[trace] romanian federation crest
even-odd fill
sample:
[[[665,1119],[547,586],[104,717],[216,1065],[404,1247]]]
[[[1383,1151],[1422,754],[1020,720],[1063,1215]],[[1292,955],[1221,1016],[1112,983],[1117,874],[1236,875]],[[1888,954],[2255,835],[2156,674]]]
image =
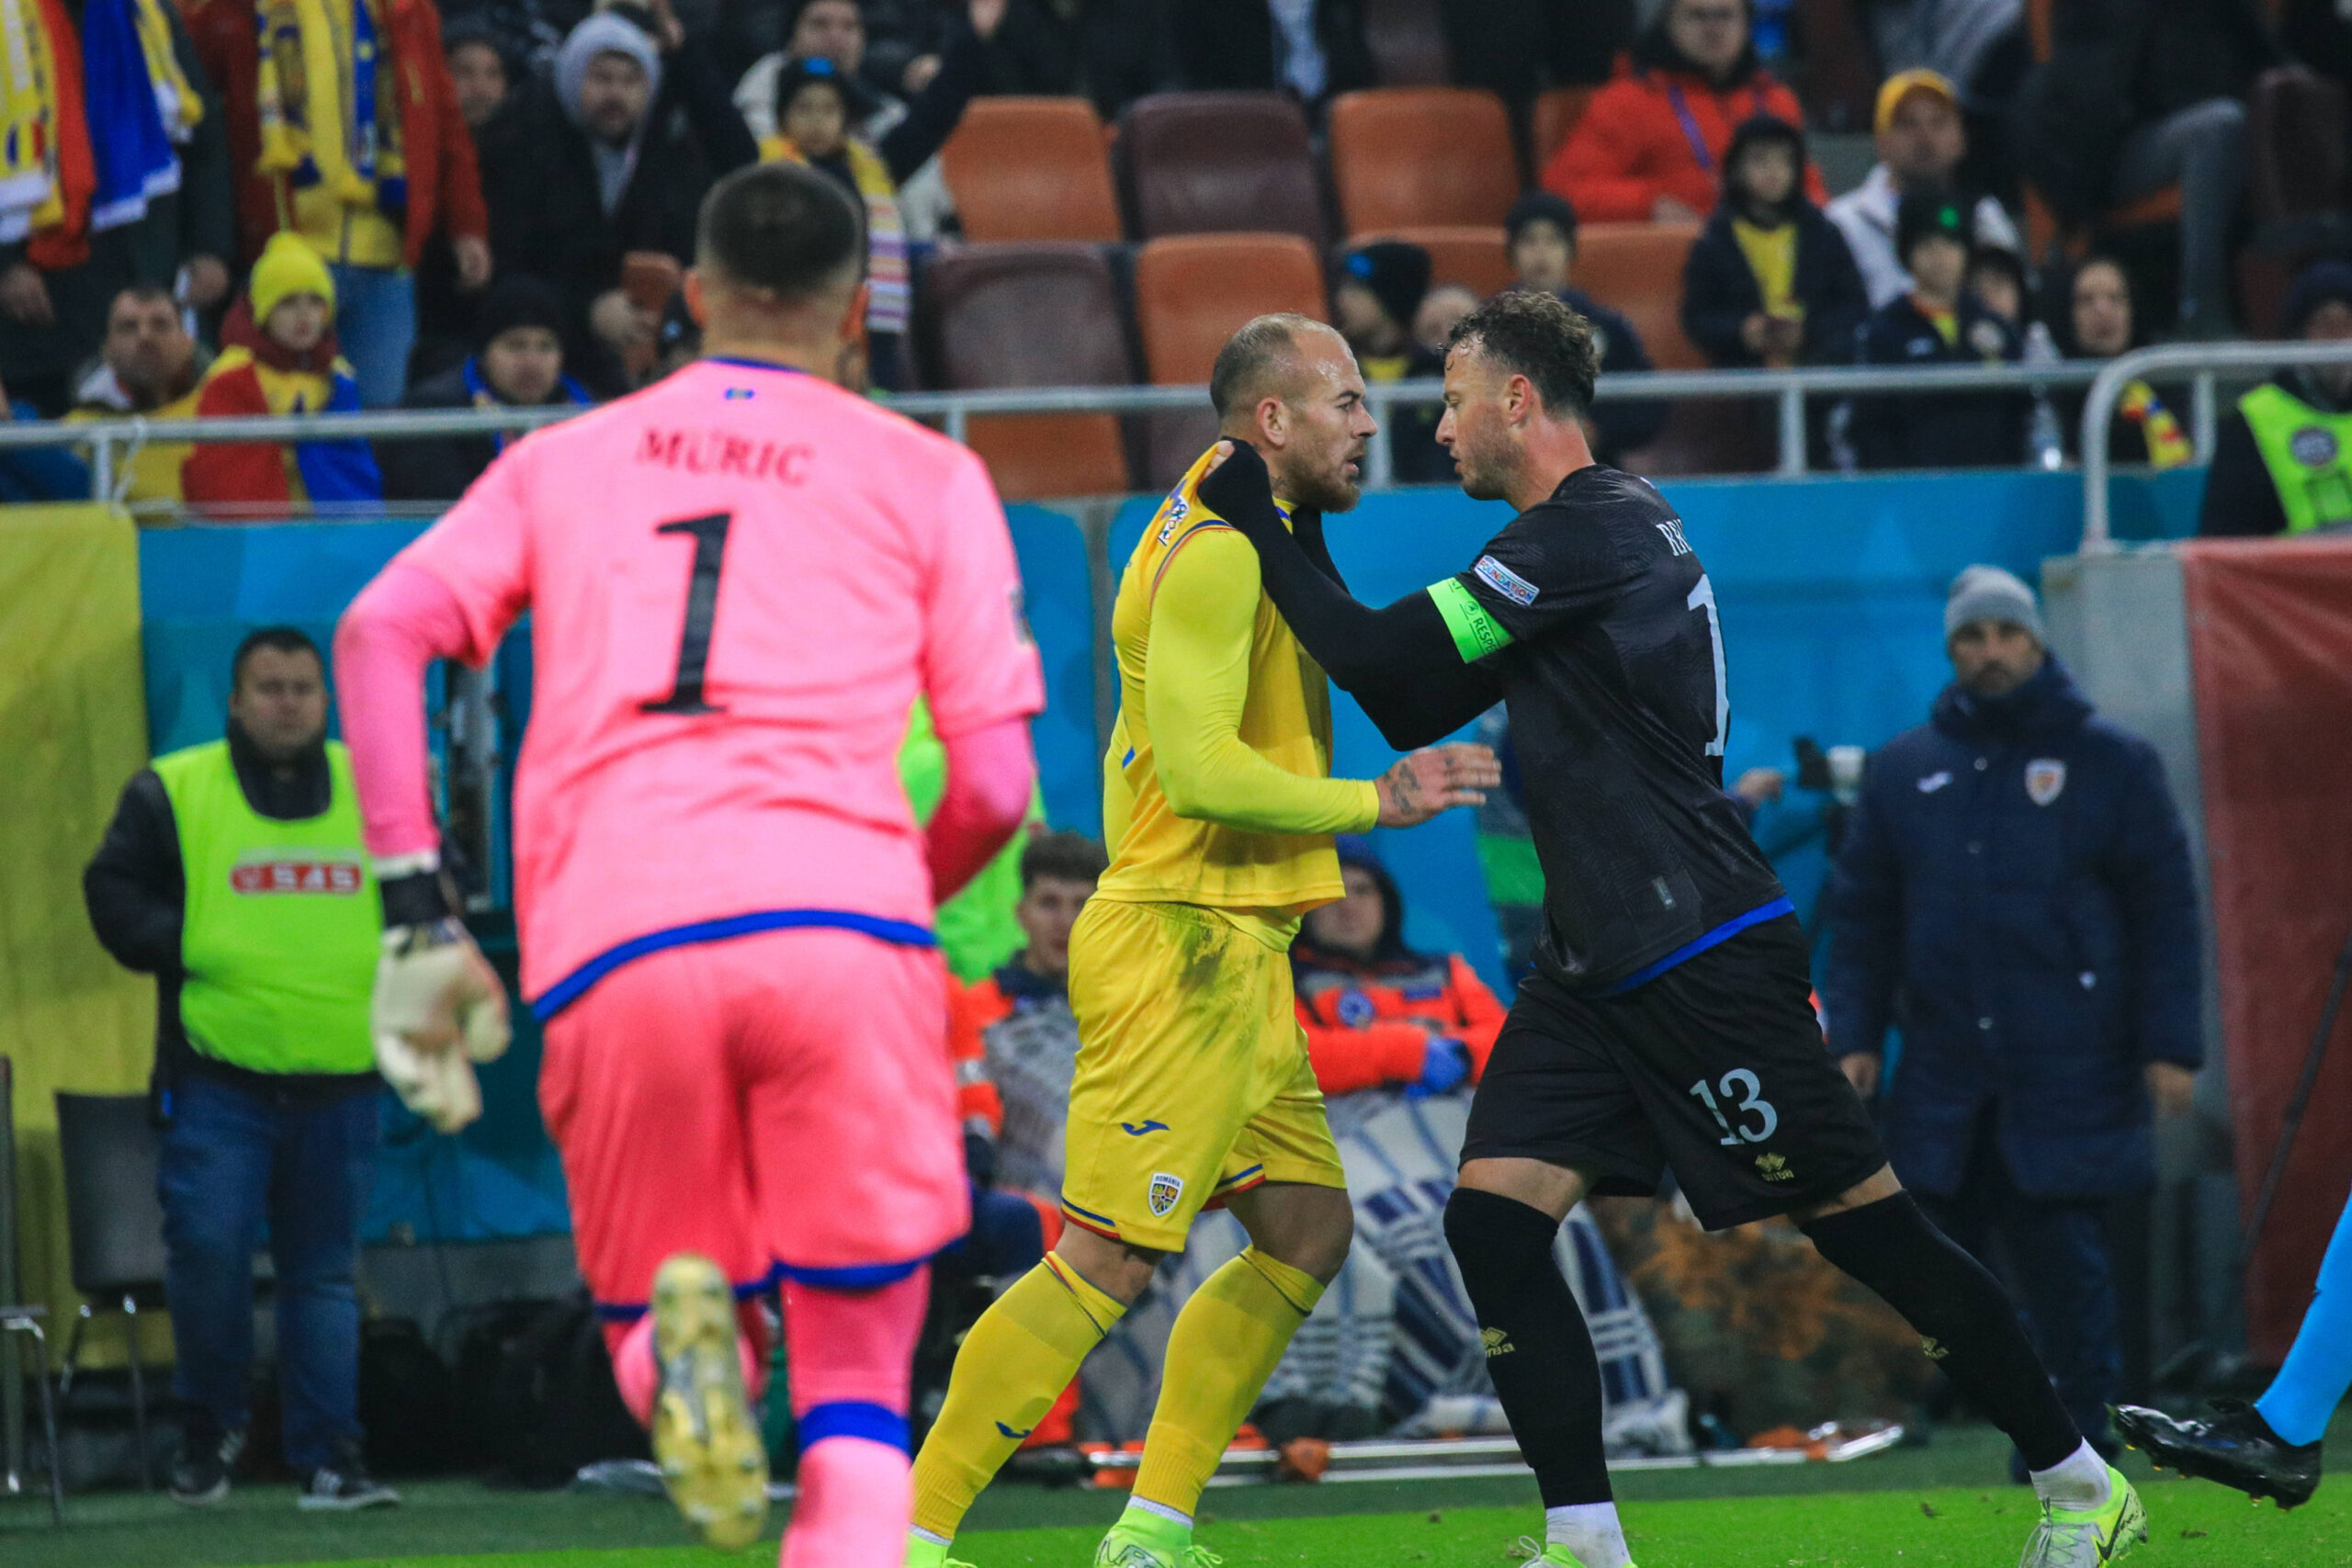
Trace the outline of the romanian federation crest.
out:
[[[1148,1190],[1148,1206],[1153,1218],[1164,1218],[1173,1212],[1180,1201],[1184,1186],[1183,1179],[1171,1173],[1161,1172],[1151,1175]]]
[[[2066,763],[2061,759],[2037,759],[2028,762],[2025,773],[2026,789],[2030,798],[2038,806],[2046,807],[2054,802],[2063,792],[2066,779]]]

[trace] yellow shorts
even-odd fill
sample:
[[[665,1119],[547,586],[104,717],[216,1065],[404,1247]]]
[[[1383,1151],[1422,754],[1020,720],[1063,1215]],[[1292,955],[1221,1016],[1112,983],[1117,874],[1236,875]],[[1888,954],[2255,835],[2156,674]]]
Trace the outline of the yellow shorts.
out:
[[[1097,898],[1086,904],[1070,938],[1070,998],[1081,1040],[1069,1101],[1062,1209],[1073,1224],[1143,1248],[1179,1251],[1200,1210],[1267,1180],[1345,1188],[1345,1179],[1297,1018],[1289,959],[1209,910],[1188,905],[1121,903]]]

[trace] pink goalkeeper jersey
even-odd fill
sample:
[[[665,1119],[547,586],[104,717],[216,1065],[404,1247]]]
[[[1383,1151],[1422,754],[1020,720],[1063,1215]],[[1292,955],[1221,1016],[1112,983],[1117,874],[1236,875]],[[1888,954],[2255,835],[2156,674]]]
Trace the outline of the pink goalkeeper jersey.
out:
[[[450,512],[399,558],[444,581],[459,602],[477,663],[525,610],[532,613],[533,706],[516,774],[514,858],[525,989],[544,1017],[632,952],[792,922],[807,911],[846,913],[904,939],[928,928],[933,911],[922,841],[895,766],[913,701],[926,694],[937,731],[952,737],[1035,713],[1044,705],[1040,662],[1025,631],[1014,557],[1002,509],[981,463],[969,450],[819,378],[774,367],[713,359],[695,364],[644,391],[521,441],[499,457]]]

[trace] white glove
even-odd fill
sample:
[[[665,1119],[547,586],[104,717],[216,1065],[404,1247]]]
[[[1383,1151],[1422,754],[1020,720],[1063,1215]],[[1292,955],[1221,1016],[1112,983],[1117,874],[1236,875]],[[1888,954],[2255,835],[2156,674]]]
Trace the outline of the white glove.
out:
[[[471,1063],[492,1061],[504,1052],[510,1038],[504,987],[461,926],[452,919],[424,925],[396,927],[385,932],[371,1003],[371,1032],[379,1070],[407,1107],[445,1134],[456,1132],[479,1118],[482,1105]]]

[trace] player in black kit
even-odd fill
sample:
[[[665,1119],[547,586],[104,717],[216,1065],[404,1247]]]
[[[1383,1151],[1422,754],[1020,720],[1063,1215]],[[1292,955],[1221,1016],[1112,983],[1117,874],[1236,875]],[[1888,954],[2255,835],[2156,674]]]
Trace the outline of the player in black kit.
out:
[[[1826,1258],[1887,1299],[1921,1335],[1925,1350],[2026,1455],[2043,1508],[2022,1568],[2092,1568],[2146,1539],[2145,1514],[2127,1481],[2088,1446],[2054,1393],[2013,1306],[1992,1276],[1932,1226],[1893,1175],[1865,1110],[1826,1054],[1810,1000],[1808,948],[1788,899],[1721,786],[1727,706],[1724,638],[1712,586],[1670,504],[1645,481],[1593,462],[1579,422],[1592,396],[1597,358],[1589,325],[1553,295],[1504,294],[1461,321],[1451,338],[1440,439],[1473,498],[1508,500],[1520,513],[1462,572],[1381,610],[1349,598],[1310,512],[1283,526],[1257,453],[1241,446],[1200,487],[1200,498],[1257,546],[1266,589],[1305,647],[1401,750],[1434,742],[1500,699],[1507,705],[1546,888],[1543,941],[1476,1096],[1446,1234],[1480,1320],[1490,1374],[1547,1506],[1545,1563],[1561,1568],[1629,1568],[1604,1461],[1599,1364],[1572,1294],[1551,1259],[1555,1228],[1584,1194],[1650,1194],[1668,1166],[1708,1228],[1789,1213]]]

